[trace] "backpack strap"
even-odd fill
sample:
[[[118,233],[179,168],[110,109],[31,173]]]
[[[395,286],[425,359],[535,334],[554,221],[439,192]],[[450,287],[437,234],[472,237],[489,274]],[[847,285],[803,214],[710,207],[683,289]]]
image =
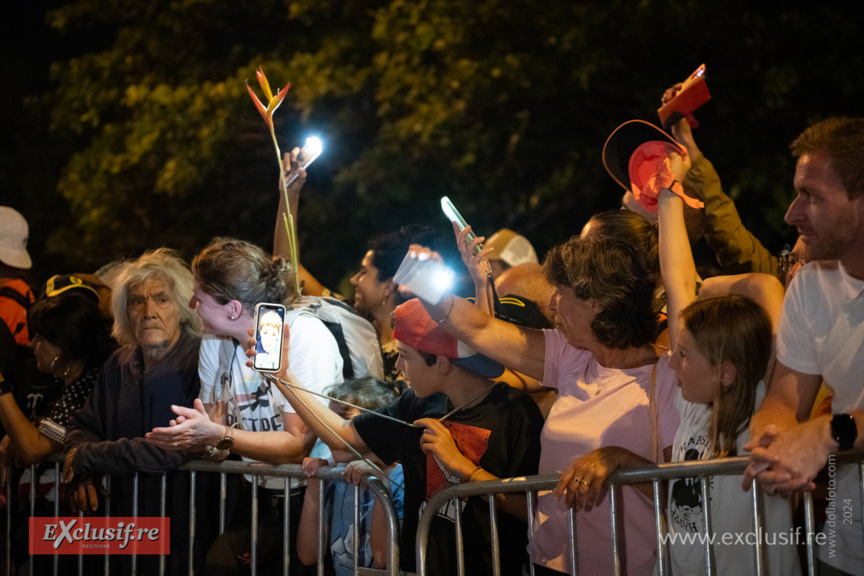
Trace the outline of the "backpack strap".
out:
[[[14,301],[26,310],[29,309],[30,301],[28,297],[8,286],[2,286],[0,289],[0,297],[5,297]]]

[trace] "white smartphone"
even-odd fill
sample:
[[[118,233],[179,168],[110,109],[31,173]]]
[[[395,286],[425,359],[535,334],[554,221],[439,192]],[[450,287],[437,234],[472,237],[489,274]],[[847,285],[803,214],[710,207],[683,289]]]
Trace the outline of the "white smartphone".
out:
[[[262,372],[276,372],[281,369],[282,359],[282,345],[284,334],[285,307],[281,304],[265,303],[258,303],[255,309],[255,323],[256,355],[253,362],[253,369]]]
[[[437,304],[441,298],[452,286],[454,273],[441,262],[428,259],[425,254],[417,256],[409,252],[403,260],[393,278],[395,284],[404,285],[415,295],[424,300],[433,304]]]
[[[323,151],[323,144],[319,137],[308,137],[304,146],[300,151],[297,162],[298,166],[305,169],[310,165],[320,156]],[[289,186],[298,176],[298,174],[294,174],[287,183]]]
[[[441,198],[441,202],[442,210],[451,222],[457,223],[460,229],[461,230],[467,227],[467,223],[447,196]],[[470,243],[476,236],[473,232],[466,235],[466,243]],[[473,253],[476,254],[482,250],[482,245],[478,245],[473,248]]]

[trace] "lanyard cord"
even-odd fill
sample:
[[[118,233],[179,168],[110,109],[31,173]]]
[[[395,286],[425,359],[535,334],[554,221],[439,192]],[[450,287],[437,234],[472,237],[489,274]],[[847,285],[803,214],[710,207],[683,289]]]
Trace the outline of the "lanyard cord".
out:
[[[346,441],[315,413],[306,403],[302,398],[291,390],[291,392],[294,396],[318,421],[321,424],[333,435],[337,438],[355,455],[360,459],[382,475],[380,479],[389,481],[389,475],[376,464],[364,456]],[[265,379],[272,381],[279,382],[292,388],[296,387],[293,384],[287,383],[283,380],[270,375],[264,375]],[[391,482],[404,490],[404,485],[394,481]]]

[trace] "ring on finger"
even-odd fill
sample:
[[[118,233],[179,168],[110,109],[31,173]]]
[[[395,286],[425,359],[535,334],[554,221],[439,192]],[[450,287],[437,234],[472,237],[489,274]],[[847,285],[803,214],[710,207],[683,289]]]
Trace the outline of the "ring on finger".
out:
[[[589,484],[591,483],[583,480],[582,479],[579,483],[582,485],[587,486],[591,485]]]
[[[576,477],[574,477],[570,482],[570,483],[578,486],[579,482],[580,484],[580,479]]]

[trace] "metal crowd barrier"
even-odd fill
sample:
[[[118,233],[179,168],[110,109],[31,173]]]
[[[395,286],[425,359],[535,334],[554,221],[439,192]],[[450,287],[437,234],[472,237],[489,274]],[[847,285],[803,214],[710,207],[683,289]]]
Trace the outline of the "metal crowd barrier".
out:
[[[614,575],[621,576],[623,568],[620,561],[621,535],[621,519],[618,512],[621,507],[620,486],[628,484],[651,482],[654,488],[653,503],[657,536],[658,572],[661,576],[669,575],[669,542],[664,536],[665,525],[663,521],[666,505],[661,499],[663,483],[673,479],[696,477],[702,479],[702,502],[710,502],[710,483],[704,480],[715,476],[738,475],[743,473],[749,461],[747,457],[739,457],[618,469],[609,479],[610,514]],[[494,576],[500,576],[499,540],[496,528],[497,509],[494,494],[526,493],[528,533],[532,534],[537,492],[555,489],[559,474],[518,478],[503,479],[454,485],[441,491],[430,500],[420,519],[417,532],[416,557],[418,576],[426,576],[427,547],[431,523],[441,508],[452,501],[473,496],[488,496],[491,531],[491,541]],[[816,576],[815,525],[812,493],[803,494],[806,549],[806,574]],[[763,494],[761,490],[751,488],[750,493],[754,514],[754,534],[764,533],[763,508]],[[859,495],[864,510],[864,464],[861,453],[846,453],[836,456],[836,464],[857,462],[859,475]],[[571,509],[569,513],[569,553],[572,576],[578,576],[578,564],[576,560],[576,544],[578,536],[576,532],[575,512]],[[460,506],[456,506],[456,544],[458,552],[457,569],[458,576],[465,576]],[[766,575],[764,544],[757,537],[754,550],[757,575]],[[709,576],[717,573],[712,542],[706,539],[706,571]],[[703,507],[706,534],[711,534],[711,507]],[[535,574],[533,562],[529,562],[530,576]]]
[[[390,492],[382,481],[373,475],[367,473],[362,478],[361,485],[354,487],[354,540],[355,575],[399,575],[399,545],[400,523]],[[189,551],[188,574],[194,576],[194,548],[196,537],[195,493],[197,474],[218,474],[220,479],[219,514],[219,535],[226,531],[227,475],[232,474],[253,476],[251,516],[251,575],[257,574],[258,532],[258,479],[263,476],[306,479],[301,466],[296,464],[274,465],[237,461],[226,461],[219,463],[195,460],[179,468],[189,473]],[[359,538],[359,520],[358,493],[361,486],[369,489],[383,506],[388,530],[387,570],[371,569],[357,566]],[[282,574],[287,576],[291,560],[298,561],[289,557],[290,527],[290,483],[286,480],[283,501],[283,539]],[[318,576],[324,576],[324,561],[329,549],[329,541],[325,542],[324,504],[326,491],[319,491]],[[12,482],[6,482],[6,576],[12,574],[10,537],[12,533]],[[50,458],[54,462],[55,484],[54,516],[60,516],[61,454]],[[35,516],[36,487],[38,479],[35,465],[30,467],[30,516]],[[318,470],[316,477],[323,480],[330,479],[345,481],[340,471],[325,467]],[[166,516],[167,472],[162,472],[161,477],[160,516]],[[138,496],[139,472],[133,474],[133,517],[138,515]],[[110,509],[110,476],[106,476],[106,488],[108,492],[101,510]],[[159,574],[166,574],[166,555],[159,556]],[[78,555],[78,575],[84,575],[83,555]],[[104,557],[104,575],[110,574],[109,555]],[[52,575],[57,576],[59,556],[54,556]],[[132,555],[132,576],[136,576],[136,560]],[[30,565],[33,566],[34,557],[30,556]]]

